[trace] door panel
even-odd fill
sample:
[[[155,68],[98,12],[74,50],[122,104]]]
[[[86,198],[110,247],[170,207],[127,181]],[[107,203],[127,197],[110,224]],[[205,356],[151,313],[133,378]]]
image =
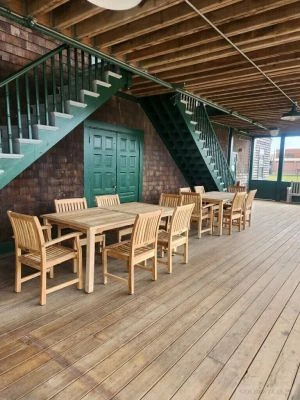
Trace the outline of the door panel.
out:
[[[138,137],[129,134],[119,133],[117,143],[117,191],[119,195],[122,202],[137,201],[138,197],[139,179],[139,144]]]
[[[135,132],[125,133],[115,127],[114,130],[105,129],[92,123],[91,126],[85,126],[85,194],[87,198],[89,206],[95,205],[94,198],[97,195],[118,193],[122,202],[139,201],[140,171],[140,151],[141,147],[140,140],[140,135]]]
[[[88,160],[85,160],[85,170],[88,168],[88,171],[85,171],[85,176],[89,182],[88,199],[89,197],[89,205],[94,205],[94,198],[96,195],[109,194],[115,193],[116,179],[116,133],[109,131],[101,130],[93,128],[88,128],[88,150],[86,154],[88,153]]]

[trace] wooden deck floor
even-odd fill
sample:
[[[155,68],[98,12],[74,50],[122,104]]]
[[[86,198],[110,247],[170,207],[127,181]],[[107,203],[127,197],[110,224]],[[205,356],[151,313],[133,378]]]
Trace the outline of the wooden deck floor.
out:
[[[125,287],[111,280],[105,288],[101,283],[100,266],[98,270],[95,292],[88,295],[72,286],[49,295],[45,307],[38,306],[38,280],[25,283],[21,294],[13,293],[13,257],[0,258],[0,300],[1,320],[0,343],[0,399],[17,399],[40,400],[44,399],[127,400],[192,400],[259,399],[263,400],[300,399],[300,317],[300,206],[256,201],[252,228],[240,233],[236,232],[231,236],[206,236],[199,240],[194,237],[190,238],[190,263],[184,266],[174,256],[174,273],[168,276],[164,267],[159,267],[158,282],[152,282],[146,271],[137,270],[136,295],[128,296]]]

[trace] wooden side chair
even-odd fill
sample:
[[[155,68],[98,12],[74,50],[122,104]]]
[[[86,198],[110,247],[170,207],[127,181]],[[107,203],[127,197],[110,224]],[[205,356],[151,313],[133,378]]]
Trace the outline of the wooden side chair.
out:
[[[212,203],[203,203],[202,199],[202,195],[199,193],[184,193],[180,196],[182,196],[182,205],[189,204],[195,204],[191,217],[191,222],[196,222],[198,225],[198,238],[201,238],[202,233],[209,232],[209,234],[212,234],[213,227],[214,207],[215,205]],[[206,224],[204,227],[204,222]]]
[[[159,201],[159,205],[163,206],[168,207],[174,208],[181,205],[182,203],[182,199],[181,195],[173,194],[161,193]],[[166,217],[161,219],[161,223],[160,228],[164,228],[162,229],[168,230],[170,219],[170,217]]]
[[[112,194],[110,195],[101,195],[95,196],[95,200],[97,207],[105,207],[109,206],[118,205],[120,204],[120,199],[118,194]],[[118,229],[118,242],[121,242],[123,237],[126,236],[131,235],[132,231],[132,227],[125,227],[127,228],[122,228]]]
[[[8,211],[8,215],[13,229],[15,244],[15,292],[21,292],[22,283],[39,276],[40,278],[40,305],[46,305],[46,295],[70,285],[77,284],[77,289],[82,289],[83,284],[82,275],[82,257],[79,237],[80,233],[76,232],[70,233],[53,240],[45,240],[42,227],[37,217]],[[50,277],[53,277],[53,267],[69,260],[73,260],[73,269],[77,272],[77,277],[54,286],[47,288],[47,273],[50,272]],[[22,277],[22,264],[39,271]],[[72,238],[73,243],[73,248],[68,247],[62,243]]]
[[[101,195],[95,196],[95,200],[97,207],[102,207],[115,205],[119,205],[120,203],[119,195],[117,194],[112,194],[110,195]]]
[[[86,198],[71,198],[67,199],[56,199],[54,200],[55,210],[56,213],[61,213],[81,210],[86,209],[88,208]],[[95,242],[100,244],[99,252],[100,250],[100,253],[105,246],[105,235],[103,234],[97,234],[95,237]],[[82,247],[87,245],[87,238],[82,235],[80,239],[80,243]],[[62,229],[66,229],[62,226],[58,226],[58,236],[61,236]]]
[[[169,230],[160,230],[158,236],[158,245],[162,250],[162,256],[166,250],[167,252],[167,261],[158,260],[158,264],[159,263],[167,265],[168,272],[172,274],[172,254],[183,255],[183,262],[186,263],[188,262],[188,235],[190,224],[191,215],[195,205],[193,204],[186,204],[188,205],[179,206],[174,210],[171,221]],[[184,246],[183,252],[178,252],[176,248],[181,246]]]
[[[246,225],[247,221],[248,223],[249,228],[251,224],[252,211],[253,201],[257,191],[257,189],[253,189],[255,190],[250,190],[247,195],[243,212],[243,229],[245,229]]]
[[[194,192],[197,193],[203,194],[205,193],[205,189],[204,186],[194,186]]]
[[[231,193],[242,192],[246,192],[246,188],[245,186],[235,185],[230,185],[232,186],[228,186],[227,190],[229,190],[227,191]]]
[[[182,187],[180,188],[179,189],[179,194],[189,192],[191,192],[191,188],[189,187]]]
[[[161,211],[138,214],[136,217],[132,232],[131,239],[123,242],[113,244],[106,247],[103,252],[103,264],[104,284],[106,284],[109,276],[120,281],[128,285],[128,290],[129,294],[134,294],[134,271],[136,267],[142,268],[151,272],[153,280],[157,280],[157,240]],[[127,262],[128,270],[128,280],[122,277],[108,272],[108,257],[125,260]],[[149,259],[152,259],[152,266],[147,266],[143,263]]]
[[[230,236],[232,233],[232,228],[233,224],[234,224],[238,225],[239,229],[240,232],[241,230],[243,218],[243,213],[245,205],[245,202],[247,194],[246,192],[236,192],[231,204],[231,206],[229,206],[223,210],[223,226],[228,227]]]

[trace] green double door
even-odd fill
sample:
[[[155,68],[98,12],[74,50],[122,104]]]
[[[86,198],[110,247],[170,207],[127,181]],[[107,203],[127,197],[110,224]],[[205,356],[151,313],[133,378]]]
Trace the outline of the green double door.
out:
[[[85,133],[84,144],[84,177],[85,193],[89,206],[95,206],[94,199],[96,195],[115,194],[119,194],[121,202],[125,202],[138,201],[141,197],[142,173],[142,132],[93,122],[87,122],[84,129]]]

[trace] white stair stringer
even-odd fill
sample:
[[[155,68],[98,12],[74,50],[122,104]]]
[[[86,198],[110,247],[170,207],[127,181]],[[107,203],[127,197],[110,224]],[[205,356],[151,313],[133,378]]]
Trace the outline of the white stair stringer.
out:
[[[95,97],[93,98],[97,98],[101,95],[97,92],[91,91],[85,89],[81,89],[80,92],[80,100],[83,104],[84,103],[85,97],[86,96]]]
[[[104,87],[106,88],[110,88],[111,86],[112,85],[108,82],[107,82],[100,80],[94,80],[92,83],[92,87],[94,92],[97,92],[98,88],[98,86]]]
[[[83,102],[80,102],[72,100],[67,100],[65,106],[66,106],[66,110],[68,114],[73,114],[70,111],[71,107],[73,107],[77,108],[82,109],[87,107],[87,104]]]
[[[57,119],[65,119],[69,120],[73,118],[73,115],[71,114],[58,112],[56,111],[52,111],[50,114],[50,125],[52,126],[56,126],[56,123]]]

